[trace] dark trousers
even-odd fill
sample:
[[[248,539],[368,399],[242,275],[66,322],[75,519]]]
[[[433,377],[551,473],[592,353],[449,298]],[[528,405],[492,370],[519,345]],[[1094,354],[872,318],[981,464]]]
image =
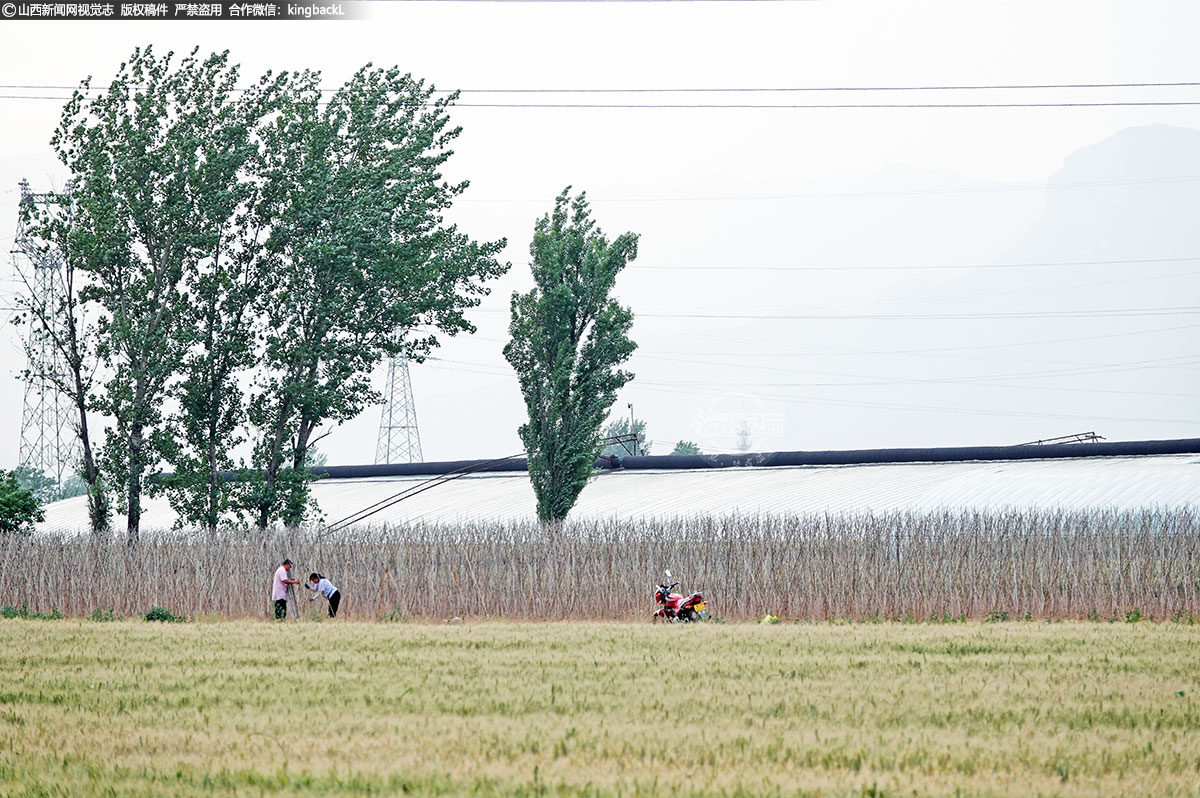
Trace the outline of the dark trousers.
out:
[[[274,601],[274,606],[275,618],[278,620],[285,620],[287,613],[287,599],[279,599]]]
[[[328,598],[328,613],[330,618],[336,617],[339,607],[341,599],[341,595],[340,591],[336,591]]]

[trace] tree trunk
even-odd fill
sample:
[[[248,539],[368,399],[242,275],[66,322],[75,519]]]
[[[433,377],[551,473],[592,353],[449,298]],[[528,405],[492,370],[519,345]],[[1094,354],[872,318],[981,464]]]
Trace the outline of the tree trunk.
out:
[[[220,511],[219,506],[220,490],[218,465],[217,430],[217,423],[220,405],[218,400],[215,409],[210,410],[208,430],[207,463],[207,494],[204,518],[205,527],[211,532],[215,530],[219,521]],[[212,395],[216,395],[217,391],[214,387]]]
[[[303,468],[307,459],[307,452],[312,431],[314,426],[311,421],[306,420],[302,420],[298,430],[295,448],[293,454],[293,468],[298,469]]]
[[[221,413],[226,372],[224,360],[212,354],[215,348],[214,332],[217,308],[215,302],[210,302],[207,309],[205,332],[206,338],[205,343],[210,360],[208,385],[209,399],[209,406],[207,422],[206,473],[207,487],[203,520],[205,528],[210,532],[215,531],[220,519],[220,493],[217,438]],[[214,270],[220,262],[220,237],[218,237],[217,247],[214,253]]]
[[[129,441],[129,469],[127,499],[127,544],[130,548],[137,546],[140,534],[140,518],[141,514],[140,499],[142,491],[142,442],[143,428],[141,424],[132,424]]]
[[[307,503],[307,480],[291,480],[288,485],[288,495],[281,514],[286,525],[292,527],[297,527],[303,523],[304,510]],[[292,469],[298,473],[305,467],[309,443],[314,426],[312,420],[302,419],[297,431],[296,443],[292,455]]]
[[[91,444],[85,407],[81,404],[78,408],[80,416],[80,436],[83,452],[83,476],[88,488],[88,507],[91,530],[94,536],[104,536],[110,531],[110,513],[108,499],[100,480],[99,470],[96,464]]]
[[[107,496],[100,481],[100,475],[91,445],[86,406],[86,392],[83,386],[80,370],[73,365],[75,392],[73,398],[79,417],[79,433],[83,454],[83,477],[88,488],[88,508],[91,531],[94,536],[102,536],[108,534],[110,527],[110,514]]]
[[[272,433],[270,452],[264,474],[264,494],[260,498],[258,504],[258,529],[265,529],[270,521],[274,504],[274,495],[282,453],[283,436],[287,418],[290,412],[291,402],[289,398],[285,398],[280,406]]]

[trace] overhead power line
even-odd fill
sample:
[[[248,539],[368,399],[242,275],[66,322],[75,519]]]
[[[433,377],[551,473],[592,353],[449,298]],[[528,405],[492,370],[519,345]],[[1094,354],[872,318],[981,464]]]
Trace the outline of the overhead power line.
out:
[[[1080,318],[1181,315],[1200,314],[1200,306],[1181,306],[1179,307],[1114,309],[1069,311],[990,313],[891,314],[730,314],[708,313],[664,313],[640,312],[636,315],[641,318],[733,319],[758,320],[938,320]]]
[[[853,86],[631,87],[586,87],[556,88],[546,87],[430,89],[434,94],[493,95],[694,95],[841,93],[965,92],[1002,91],[1165,89],[1194,88],[1200,86],[1200,81],[1140,81],[1101,83],[1045,83],[893,85]],[[1160,107],[1200,105],[1200,100],[1118,100],[1088,101],[1024,102],[790,103],[726,102],[456,102],[453,107],[470,108],[575,109],[877,109],[1048,108],[1095,107]],[[69,100],[80,86],[37,84],[0,84],[0,91],[69,92],[73,94],[4,94],[0,100]],[[111,87],[99,85],[85,89],[84,94],[95,95],[110,91]],[[340,92],[341,88],[317,88],[318,92],[328,95]],[[233,91],[251,91],[252,87],[237,87]],[[130,91],[140,88],[131,84]]]
[[[840,399],[789,394],[766,393],[759,391],[738,391],[747,396],[773,401],[853,407],[1004,417],[1014,416],[1040,418],[1057,418],[1077,420],[1097,420],[1144,423],[1200,424],[1200,420],[1171,418],[1098,416],[1007,410],[937,406],[925,404],[917,405]],[[713,382],[701,386],[639,379],[630,385],[633,389],[711,397],[713,386],[723,383]],[[511,378],[513,373],[441,366],[451,370],[489,376]],[[1037,386],[1036,390],[1058,390],[1052,387]],[[1115,391],[1101,391],[1105,393],[1126,393]]]
[[[868,86],[734,87],[635,87],[613,88],[522,88],[515,89],[495,88],[460,89],[461,94],[561,94],[566,93],[599,94],[699,93],[794,93],[817,92],[899,92],[1007,90],[1152,88],[1176,88],[1200,86],[1200,82],[1177,82],[1078,83],[1044,84],[912,85],[907,86],[887,85]]]
[[[803,110],[868,109],[960,109],[1017,108],[1144,107],[1198,106],[1200,101],[1108,101],[1104,102],[1058,102],[962,103],[819,103],[799,104],[765,103],[472,103],[454,103],[454,108],[580,109],[699,109],[703,110],[728,109],[763,110],[768,109]]]
[[[948,378],[896,377],[803,369],[782,368],[723,362],[650,356],[651,359],[733,368],[745,368],[821,376],[828,376],[867,381],[803,383],[753,382],[739,379],[736,384],[741,387],[792,388],[832,388],[934,384],[938,385],[977,386],[1045,390],[1050,391],[1070,391],[1165,396],[1195,397],[1197,394],[1185,393],[1076,388],[1068,386],[1024,385],[987,382],[991,380],[1022,380],[1041,377],[1058,378],[1137,371],[1194,368],[1194,362],[1200,355],[1185,355],[1174,357],[1107,364],[1086,365],[1072,368]],[[492,376],[513,377],[511,370],[502,365],[440,358],[428,358],[443,364],[455,364],[453,370]],[[710,386],[721,381],[707,379],[703,380],[678,380],[664,384],[699,387]]]
[[[687,313],[638,311],[635,315],[639,318],[696,319],[767,320],[816,320],[839,321],[874,320],[986,320],[1061,318],[1101,318],[1188,315],[1200,314],[1200,306],[1179,306],[1175,307],[1081,310],[971,313],[880,314],[876,313],[854,314],[811,314]],[[507,309],[493,308],[474,308],[473,312],[488,313],[508,313]]]
[[[844,406],[992,416],[998,417],[1015,416],[1153,423],[1196,424],[1200,422],[1194,419],[1170,419],[1147,417],[1094,416],[1008,410],[990,410],[977,408],[941,407],[840,399],[786,394],[766,393],[747,389],[745,395],[770,400]],[[710,397],[713,385],[724,384],[717,381],[700,384],[665,382],[639,379],[631,386],[636,389],[679,394],[689,394]],[[442,363],[461,363],[462,366],[440,366],[455,371],[512,379],[513,373],[498,366],[480,363],[469,364],[464,361],[442,361]],[[969,378],[953,382],[956,384],[1008,388],[1024,388],[1042,391],[1073,390],[1077,389],[1049,386],[1023,386],[998,384],[990,386],[985,383],[973,382]],[[1173,394],[1152,394],[1148,392],[1100,390],[1088,392],[1112,394],[1139,394],[1167,396]],[[932,380],[898,380],[892,385],[917,382],[940,383],[950,381]],[[736,386],[749,388],[752,384],[737,381]],[[824,387],[819,385],[797,385],[794,387]],[[774,387],[792,387],[787,385],[768,384]],[[1129,368],[1144,368],[1150,366],[1134,366]],[[843,386],[856,387],[849,382]]]
[[[1108,101],[1104,102],[978,103],[822,103],[800,104],[765,103],[469,103],[454,103],[453,108],[568,109],[649,109],[653,110],[680,109],[716,110],[721,109],[754,110],[780,109],[785,110],[887,109],[965,109],[1006,108],[1138,107],[1198,106],[1200,101]]]
[[[1005,417],[1017,416],[1039,418],[1056,418],[1074,420],[1096,420],[1126,422],[1180,424],[1194,425],[1200,423],[1198,419],[1170,419],[1147,417],[1126,417],[1038,412],[1011,410],[992,410],[977,408],[970,408],[847,400],[770,393],[746,392],[747,396],[782,402],[911,411]],[[651,384],[641,381],[635,385],[642,390],[657,391],[676,394],[711,395],[711,388],[700,390],[692,388],[680,388],[663,384]]]
[[[1178,81],[1172,82],[1063,83],[925,85],[827,86],[725,87],[594,87],[561,88],[543,87],[434,89],[435,93],[445,94],[457,92],[461,94],[639,94],[662,93],[791,93],[814,92],[890,92],[1073,89],[1169,88],[1200,87],[1200,82]],[[0,90],[75,90],[79,86],[73,85],[19,84],[0,84]],[[333,93],[341,90],[336,88],[320,88],[321,93]],[[234,92],[250,91],[250,87],[237,87]],[[95,86],[90,91],[104,91],[107,87]]]
[[[886,110],[895,109],[984,109],[1146,107],[1188,107],[1200,105],[1200,100],[1190,101],[1124,101],[1024,102],[956,103],[587,103],[580,102],[540,103],[523,102],[519,103],[460,102],[452,103],[451,108],[526,109],[594,109],[645,110],[819,110],[864,109]],[[25,100],[64,101],[73,99],[69,96],[41,95],[0,95],[2,100]],[[437,107],[436,103],[421,103],[416,107],[429,108]]]
[[[1188,330],[1200,328],[1200,323],[1103,334],[1062,338],[1018,341],[993,344],[947,347],[907,349],[861,350],[836,350],[819,352],[769,351],[748,351],[718,352],[707,349],[702,351],[688,350],[637,350],[637,355],[668,355],[699,356],[710,355],[734,357],[765,357],[776,358],[799,357],[833,357],[926,354],[973,351],[1036,346],[1117,338]],[[476,335],[458,341],[507,343],[508,339]],[[720,340],[730,343],[759,343],[754,341],[732,341],[723,336]]]
[[[876,375],[805,369],[768,367],[734,363],[646,355],[649,359],[737,368],[751,368],[798,374],[870,380],[870,382],[806,383],[756,383],[739,380],[738,385],[769,387],[849,387],[865,385],[924,383],[953,384],[970,384],[985,380],[1017,380],[1042,377],[1055,378],[1093,375],[1142,370],[1159,370],[1179,368],[1193,369],[1200,355],[1190,354],[1170,357],[1102,364],[1088,364],[1072,367],[948,378],[888,377]],[[444,363],[493,369],[505,375],[511,372],[504,365],[438,358],[428,358]],[[711,385],[712,379],[677,381],[673,384]]]
[[[726,271],[873,271],[920,270],[997,269],[1031,268],[1040,267],[1067,267],[1191,262],[1200,261],[1200,256],[1183,257],[1078,261],[1052,261],[981,264],[903,265],[855,266],[811,266],[807,265],[789,266],[727,265],[678,265],[672,266],[631,264],[629,271],[651,270]]]
[[[985,103],[827,103],[823,104],[693,103],[453,103],[452,108],[520,109],[587,109],[652,110],[779,110],[898,109],[980,109],[1045,108],[1164,107],[1190,107],[1200,105],[1200,101],[1111,101],[1105,102]],[[63,96],[28,95],[0,95],[1,100],[39,100],[64,101],[72,98]],[[432,108],[435,104],[427,103],[418,107]]]
[[[981,387],[1026,390],[1073,392],[1165,397],[1200,398],[1200,394],[1192,393],[1073,387],[1038,384],[1018,384],[999,382],[987,382],[986,379],[1005,379],[1004,375],[961,378],[920,378],[874,377],[857,381],[792,383],[746,382],[738,379],[738,386],[803,388],[885,387],[935,385],[945,385],[957,387]],[[662,360],[727,368],[790,373],[847,376],[833,372],[811,371],[742,363],[647,356],[653,360]],[[1133,370],[1172,368],[1174,366],[1131,366],[1127,368],[1117,368],[1082,372],[1081,376]],[[691,385],[706,385],[711,383],[695,381],[682,381],[674,384]],[[1061,376],[1077,376],[1074,372]],[[1043,374],[1050,377],[1059,376],[1054,374]]]
[[[1024,347],[1125,337],[1200,328],[1200,323],[1179,326],[1075,337],[966,346],[892,350],[853,350],[818,352],[715,352],[706,349],[702,352],[690,351],[661,351],[649,350],[645,352],[638,350],[638,354],[651,355],[713,355],[739,357],[767,357],[774,358],[797,357],[830,357],[900,355],[976,351],[981,350]],[[507,339],[489,339],[503,342]]]
[[[739,381],[739,385],[779,388],[841,387],[919,383],[954,384],[969,384],[978,383],[982,380],[1018,380],[1032,378],[1059,378],[1144,370],[1152,370],[1174,368],[1191,368],[1200,356],[1194,354],[1178,356],[1125,362],[1043,370],[949,378],[890,377],[853,373],[823,371],[804,369],[772,369],[791,373],[827,376],[869,381],[863,382],[812,383],[759,383]],[[722,363],[707,361],[676,359],[683,362],[739,368],[739,364]],[[708,380],[677,381],[677,384],[691,384],[701,386],[711,384]]]
[[[752,382],[739,379],[734,383],[720,380],[659,382],[640,380],[635,385],[664,385],[695,388],[710,388],[715,385],[734,384],[740,388],[843,388],[942,385],[958,387],[979,387],[1047,391],[1166,397],[1198,398],[1200,394],[1179,392],[1166,392],[1043,385],[1017,384],[986,381],[992,379],[1024,379],[1029,377],[1084,376],[1136,370],[1166,369],[1187,366],[1183,364],[1132,364],[1120,367],[1091,369],[1061,374],[1046,372],[1031,372],[1026,375],[983,375],[976,377],[944,378],[887,377],[792,369],[778,369],[762,366],[711,361],[664,358],[651,358],[656,359],[723,367],[779,371],[792,373],[852,377],[864,377],[866,381],[818,382],[798,383]],[[450,370],[487,376],[512,377],[512,372],[496,365],[463,361],[437,359],[442,363],[458,364]]]
[[[1053,190],[1113,186],[1142,185],[1199,181],[1200,176],[1174,176],[1170,177],[1135,179],[1087,181],[1052,183],[1030,183],[994,186],[960,187],[890,191],[850,192],[828,192],[764,195],[667,196],[651,197],[587,197],[590,203],[653,203],[668,202],[672,203],[718,201],[818,199],[900,197],[931,195],[950,195],[1039,190]],[[456,203],[547,203],[546,197],[538,198],[459,198]]]

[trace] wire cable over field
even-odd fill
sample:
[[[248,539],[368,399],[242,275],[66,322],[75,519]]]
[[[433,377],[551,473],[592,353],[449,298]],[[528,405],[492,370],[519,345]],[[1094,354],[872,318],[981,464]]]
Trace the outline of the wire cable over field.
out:
[[[445,474],[441,474],[408,487],[390,496],[338,520],[325,528],[326,532],[338,531],[366,519],[407,499],[431,489],[466,476],[488,470],[506,462],[526,456],[524,451],[516,454],[479,463],[473,463]]]

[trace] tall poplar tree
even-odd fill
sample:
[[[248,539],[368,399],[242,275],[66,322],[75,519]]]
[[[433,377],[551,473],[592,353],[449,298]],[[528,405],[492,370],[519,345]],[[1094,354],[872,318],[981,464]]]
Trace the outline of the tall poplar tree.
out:
[[[94,442],[90,413],[95,408],[92,396],[98,365],[96,314],[88,312],[83,298],[87,277],[85,265],[93,251],[95,238],[103,235],[91,217],[79,218],[71,212],[72,199],[69,191],[54,195],[44,208],[22,202],[21,211],[34,252],[30,269],[17,271],[27,290],[16,299],[31,329],[26,348],[28,367],[26,376],[45,380],[70,401],[73,415],[72,427],[81,443],[81,459],[78,465],[79,473],[87,487],[89,522],[92,535],[105,536],[111,529],[111,506],[103,480]],[[49,274],[52,289],[49,294],[35,289],[35,282]],[[66,160],[66,155],[56,138],[55,144],[60,156]],[[38,345],[39,340],[50,343],[49,351]]]
[[[528,411],[528,421],[518,429],[528,456],[530,478],[537,498],[537,512],[543,523],[564,520],[592,474],[599,449],[599,432],[618,390],[634,377],[620,368],[637,347],[628,334],[632,326],[633,314],[610,296],[618,273],[637,255],[638,235],[627,232],[610,241],[593,222],[584,193],[572,200],[569,187],[556,198],[553,212],[538,221],[530,248],[531,266],[536,286],[526,294],[514,293],[511,302],[510,339],[503,352],[516,373]]]
[[[489,291],[485,283],[508,270],[495,257],[506,242],[477,243],[445,221],[442,215],[469,184],[445,182],[439,170],[453,153],[449,146],[462,130],[449,124],[448,109],[457,95],[435,98],[433,88],[394,68],[382,69],[366,66],[332,95],[320,92],[318,72],[298,75],[277,119],[265,133],[262,213],[272,219],[267,245],[272,288],[264,299],[264,372],[250,410],[256,430],[254,461],[259,476],[249,502],[260,527],[280,518],[287,525],[300,524],[308,507],[309,453],[322,425],[342,423],[381,398],[370,386],[370,372],[384,357],[403,353],[418,361],[438,343],[436,334],[475,330],[463,315]]]
[[[240,506],[246,482],[226,477],[235,467],[232,450],[246,440],[247,399],[240,383],[260,355],[257,337],[261,330],[257,314],[271,276],[263,247],[272,219],[263,213],[262,132],[289,89],[292,76],[267,74],[232,101],[221,101],[213,111],[211,136],[217,157],[203,163],[203,181],[211,194],[196,207],[198,218],[197,257],[185,262],[182,287],[187,299],[179,319],[178,333],[183,350],[178,377],[169,391],[178,405],[168,422],[173,432],[164,442],[164,457],[172,469],[170,477],[159,481],[182,523],[212,530]]]
[[[172,53],[160,57],[149,47],[135,50],[103,92],[90,97],[90,81],[85,81],[65,108],[53,141],[73,180],[72,200],[75,223],[90,236],[78,267],[89,277],[82,298],[98,307],[97,350],[108,376],[98,395],[97,408],[113,420],[103,447],[103,464],[110,486],[120,492],[127,521],[127,542],[138,542],[146,475],[159,463],[169,436],[163,425],[163,407],[169,385],[190,345],[185,332],[190,301],[183,276],[213,252],[213,235],[219,235],[237,170],[228,162],[239,157],[231,129],[246,123],[235,109],[245,98],[235,89],[239,74],[224,52],[199,60],[194,53],[177,61]]]

